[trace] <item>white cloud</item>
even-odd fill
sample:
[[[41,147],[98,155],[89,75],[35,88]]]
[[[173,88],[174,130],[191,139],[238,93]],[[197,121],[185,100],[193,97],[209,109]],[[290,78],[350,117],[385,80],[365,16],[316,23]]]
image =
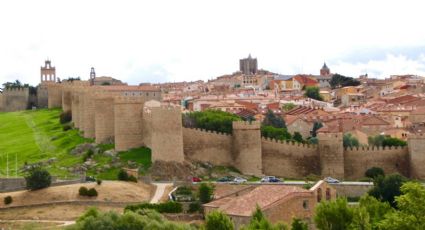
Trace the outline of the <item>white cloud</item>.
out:
[[[98,75],[112,76],[130,83],[206,79],[235,71],[238,67],[238,59],[251,54],[257,57],[261,68],[282,73],[317,73],[323,61],[329,60],[330,67],[348,75],[355,75],[361,70],[349,67],[359,65],[346,59],[348,69],[340,69],[345,65],[338,64],[338,58],[349,56],[353,50],[371,47],[380,51],[397,47],[420,47],[425,40],[425,30],[421,30],[423,2],[419,1],[306,1],[252,1],[246,0],[224,1],[168,0],[148,1],[107,1],[95,0],[91,1],[18,0],[18,1],[0,1],[0,82],[18,78],[36,85],[39,80],[39,68],[46,57],[51,58],[60,78],[80,76],[87,79],[91,66],[95,67]],[[394,71],[409,71],[420,74],[421,66],[413,62],[424,63],[420,59],[414,60],[406,55],[405,67],[396,69],[383,63],[379,68],[382,73]],[[375,66],[373,60],[362,61]],[[364,69],[375,69],[371,65]],[[394,53],[395,58],[400,54]]]

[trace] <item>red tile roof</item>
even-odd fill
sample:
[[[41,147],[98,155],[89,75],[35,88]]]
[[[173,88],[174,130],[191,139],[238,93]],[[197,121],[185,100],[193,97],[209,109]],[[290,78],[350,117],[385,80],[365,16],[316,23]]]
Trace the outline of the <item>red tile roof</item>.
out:
[[[279,202],[294,196],[300,195],[301,196],[307,195],[311,195],[310,191],[294,186],[265,185],[262,185],[257,187],[251,191],[239,196],[233,197],[226,197],[206,204],[204,206],[215,207],[229,215],[244,216],[251,216],[256,209],[257,205],[263,210]]]
[[[309,75],[297,75],[292,78],[297,81],[302,85],[305,86],[317,86],[318,82],[315,80],[309,77],[307,76]]]

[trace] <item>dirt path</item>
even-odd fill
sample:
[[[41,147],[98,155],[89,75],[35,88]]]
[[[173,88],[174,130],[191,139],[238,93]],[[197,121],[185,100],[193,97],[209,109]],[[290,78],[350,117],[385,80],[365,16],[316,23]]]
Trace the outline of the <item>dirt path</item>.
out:
[[[168,186],[173,186],[173,184],[171,183],[152,183],[156,186],[156,189],[155,193],[150,202],[151,203],[159,203],[159,202],[163,196],[165,191]]]

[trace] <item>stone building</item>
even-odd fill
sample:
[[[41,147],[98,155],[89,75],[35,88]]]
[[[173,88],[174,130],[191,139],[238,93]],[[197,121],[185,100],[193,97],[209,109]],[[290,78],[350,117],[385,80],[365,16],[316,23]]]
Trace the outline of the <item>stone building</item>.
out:
[[[257,73],[258,69],[257,58],[252,58],[250,54],[249,54],[248,58],[240,59],[240,70],[243,74],[248,75],[252,75]]]
[[[218,210],[228,215],[235,224],[236,229],[239,229],[241,226],[249,224],[252,215],[258,206],[265,216],[273,223],[281,222],[290,223],[294,218],[298,218],[310,223],[317,205],[322,200],[336,200],[336,190],[323,181],[319,181],[309,190],[294,186],[282,185],[261,185],[235,192],[203,205],[206,215],[214,210]]]

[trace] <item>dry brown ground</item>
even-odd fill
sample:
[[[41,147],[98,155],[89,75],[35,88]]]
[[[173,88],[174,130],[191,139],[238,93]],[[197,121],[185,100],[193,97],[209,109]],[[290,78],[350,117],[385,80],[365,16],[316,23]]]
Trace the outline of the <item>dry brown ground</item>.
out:
[[[169,200],[169,196],[167,195],[175,188],[172,186],[167,186],[165,189],[163,196],[161,197],[160,202],[165,202]]]
[[[51,187],[44,189],[33,191],[22,191],[3,193],[0,196],[0,201],[3,201],[3,198],[9,195],[12,196],[13,202],[7,207],[26,205],[48,203],[62,201],[71,201],[78,200],[82,201],[86,200],[91,201],[102,201],[125,202],[136,202],[149,201],[151,197],[153,189],[153,186],[141,183],[137,183],[116,181],[104,181],[100,186],[95,183],[86,183]],[[98,192],[98,197],[85,197],[79,196],[78,191],[81,186],[84,186],[88,188],[95,188]],[[4,203],[0,202],[0,207],[5,207]]]
[[[75,220],[91,206],[83,205],[68,204],[64,205],[52,205],[36,207],[26,207],[10,209],[6,209],[0,210],[0,219],[3,220],[50,220],[67,221]],[[102,211],[115,211],[119,213],[123,212],[124,207],[113,207],[100,205],[96,207]]]

